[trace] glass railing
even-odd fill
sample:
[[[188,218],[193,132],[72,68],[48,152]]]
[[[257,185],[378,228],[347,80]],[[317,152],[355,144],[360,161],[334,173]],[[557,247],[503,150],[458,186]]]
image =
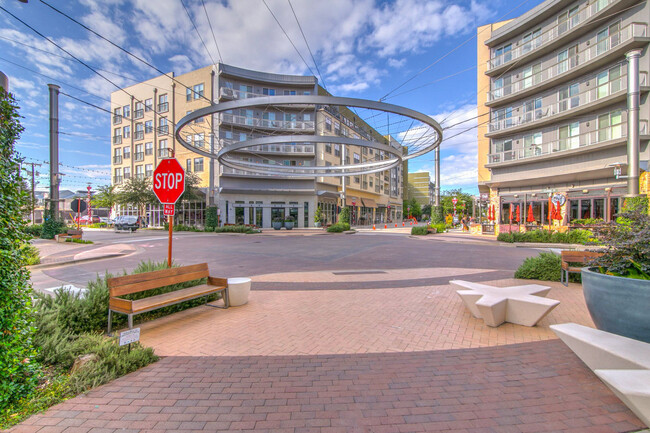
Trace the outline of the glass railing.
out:
[[[580,148],[626,137],[627,135],[627,122],[622,123],[571,137],[564,138],[535,145],[528,146],[511,150],[493,153],[488,155],[488,164],[527,159]],[[647,134],[648,128],[648,121],[642,120],[639,125],[641,135]]]
[[[266,173],[254,172],[246,170],[236,169],[227,166],[221,165],[220,168],[221,174],[230,174],[252,176],[277,176]],[[296,170],[291,170],[290,166],[278,165],[277,164],[277,168],[281,169],[280,168],[284,171],[288,170],[290,172],[299,173],[303,172]],[[301,166],[311,166],[308,161],[303,162],[305,163],[298,165]],[[274,166],[269,163],[269,169],[272,169]]]
[[[240,149],[237,151],[246,152],[275,153],[306,154],[313,154],[315,151],[315,145],[295,144],[270,144],[268,145],[262,145],[250,146],[246,148]],[[235,143],[237,143],[237,141],[229,139],[220,139],[219,143],[221,147]]]
[[[521,79],[488,92],[488,102],[519,93],[523,91],[531,88],[541,83],[562,75],[588,62],[604,55],[623,43],[635,37],[644,37],[647,33],[647,24],[643,23],[632,23],[621,30],[605,39],[598,41],[596,36],[591,39],[591,46],[575,55],[556,63],[549,67],[529,76],[523,76],[524,72],[520,70],[513,73],[509,76],[523,75]]]
[[[221,122],[254,127],[261,128],[295,130],[313,130],[315,126],[315,121],[290,121],[276,120],[262,119],[251,117],[235,115],[227,113],[221,113],[220,115]]]
[[[610,96],[625,93],[627,89],[627,77],[625,75],[617,79],[598,85],[587,91],[569,97],[553,104],[543,106],[540,108],[530,111],[525,111],[525,103],[511,107],[513,112],[524,112],[519,116],[506,118],[493,121],[488,124],[488,133],[496,132],[505,130],[541,120],[567,112],[569,110],[585,105]],[[645,86],[647,82],[647,72],[640,72],[640,85]]]
[[[584,23],[597,13],[609,5],[621,0],[598,0],[580,11],[578,13],[570,17],[565,21],[559,23],[534,38],[526,39],[523,38],[511,44],[518,46],[512,50],[494,57],[487,61],[487,69],[490,70],[509,63],[532,51],[549,43],[568,33],[572,29],[578,25]]]

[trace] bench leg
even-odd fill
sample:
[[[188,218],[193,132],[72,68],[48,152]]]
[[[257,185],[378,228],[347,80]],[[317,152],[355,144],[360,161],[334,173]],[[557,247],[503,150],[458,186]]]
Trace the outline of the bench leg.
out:
[[[229,308],[229,298],[228,289],[226,288],[223,292],[224,302],[225,308]]]
[[[128,323],[129,329],[132,329],[133,327],[133,316],[134,315],[130,314],[128,316]]]
[[[568,270],[561,269],[561,280],[562,284],[566,287],[568,287],[568,282],[569,274]]]
[[[112,320],[112,310],[109,309],[108,314],[108,320],[107,333],[109,337],[111,336]]]

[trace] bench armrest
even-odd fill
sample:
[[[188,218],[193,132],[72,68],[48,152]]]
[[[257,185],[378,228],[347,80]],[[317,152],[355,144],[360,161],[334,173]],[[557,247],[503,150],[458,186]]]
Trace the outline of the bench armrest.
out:
[[[222,286],[226,287],[228,286],[228,282],[226,278],[220,278],[209,276],[208,279],[208,283],[209,285],[218,286]]]
[[[116,297],[109,297],[109,309],[112,309],[116,311],[132,312],[132,301]]]

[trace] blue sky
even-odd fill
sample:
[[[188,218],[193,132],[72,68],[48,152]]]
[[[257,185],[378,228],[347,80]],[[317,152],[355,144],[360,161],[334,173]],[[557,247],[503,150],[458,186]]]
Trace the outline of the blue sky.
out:
[[[476,39],[476,26],[518,16],[538,4],[540,0],[509,2],[505,0],[438,1],[408,0],[383,1],[369,0],[266,0],[268,5],[309,64],[311,60],[290,7],[294,8],[329,91],[336,95],[378,100],[428,66],[433,65],[390,95],[386,102],[405,106],[427,114],[448,126],[476,116]],[[114,86],[89,70],[4,12],[0,10],[0,70],[9,76],[11,90],[19,101],[25,131],[18,145],[18,151],[30,161],[48,161],[48,83],[59,84],[63,92],[107,109]],[[180,74],[212,63],[179,0],[45,0],[50,4],[163,70]],[[205,10],[201,0],[183,0],[214,59],[219,58],[206,16],[207,10],[224,63],[245,68],[280,73],[311,74],[261,0],[204,0]],[[93,187],[110,183],[110,114],[61,95],[60,100],[60,160],[65,177],[61,188],[83,190],[89,181]],[[0,0],[0,5],[102,73],[121,87],[159,75],[155,70],[128,56],[57,13],[38,0],[23,4],[16,0]],[[476,194],[476,128],[470,130],[442,143],[441,189],[461,188]],[[433,171],[433,152],[409,161],[409,171]],[[477,125],[475,119],[444,132],[449,137]],[[39,188],[48,187],[47,175],[39,179]],[[49,166],[45,165],[38,170],[46,174]]]

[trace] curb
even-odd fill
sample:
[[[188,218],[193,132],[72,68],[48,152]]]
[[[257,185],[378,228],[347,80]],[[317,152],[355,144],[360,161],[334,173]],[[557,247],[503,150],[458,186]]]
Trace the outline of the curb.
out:
[[[35,270],[44,269],[61,266],[80,263],[85,262],[96,261],[110,258],[114,258],[128,255],[133,252],[128,253],[119,253],[109,254],[98,257],[94,257],[82,259],[65,261],[60,262],[40,264],[30,266],[26,266],[28,270]]]

